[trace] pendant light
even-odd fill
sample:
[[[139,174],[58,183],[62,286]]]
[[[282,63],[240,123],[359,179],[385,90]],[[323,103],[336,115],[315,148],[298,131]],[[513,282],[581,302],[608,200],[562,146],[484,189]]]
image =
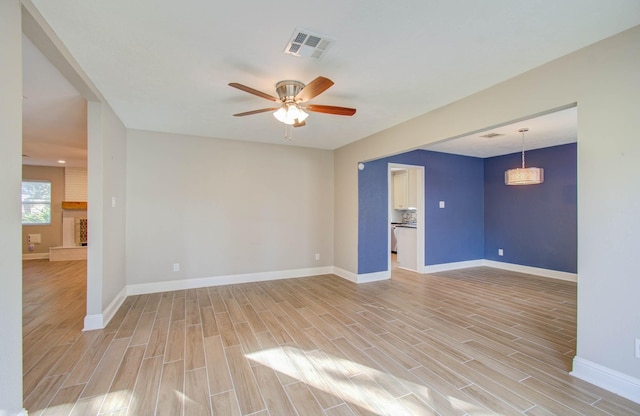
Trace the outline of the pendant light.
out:
[[[522,133],[522,168],[516,168],[505,171],[505,185],[527,185],[540,184],[544,182],[544,169],[536,167],[525,167],[525,161],[524,138],[525,134],[529,129],[527,128],[523,128],[517,131]]]

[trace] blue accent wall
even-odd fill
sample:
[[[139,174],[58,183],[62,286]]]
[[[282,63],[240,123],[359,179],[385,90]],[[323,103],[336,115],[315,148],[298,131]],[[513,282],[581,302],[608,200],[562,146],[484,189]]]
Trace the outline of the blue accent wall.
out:
[[[482,259],[484,254],[484,168],[483,159],[435,152],[427,152],[425,198],[425,265],[429,265]],[[445,201],[445,208],[439,208],[439,201]]]
[[[388,163],[425,166],[425,265],[429,265],[485,259],[572,273],[577,273],[577,145],[575,143],[526,152],[527,165],[545,168],[545,181],[542,185],[522,186],[505,186],[504,171],[521,165],[520,153],[485,159],[418,150],[365,163],[365,169],[359,172],[358,182],[359,202],[358,274],[387,271],[388,251]],[[445,209],[439,209],[438,201],[445,201]],[[498,256],[498,248],[504,249],[504,256]]]
[[[485,259],[572,273],[577,273],[577,145],[574,143],[530,151],[526,151],[526,165],[544,168],[545,181],[541,185],[519,186],[505,186],[504,181],[504,170],[521,166],[521,154],[519,153],[485,159],[485,211],[484,224],[485,228],[484,255]],[[504,249],[504,256],[498,256],[498,248]]]
[[[365,163],[365,170],[359,171],[358,184],[359,199],[358,252],[358,274],[364,274],[387,270],[388,252],[388,163],[394,163],[421,166],[425,166],[425,261],[426,265],[478,259],[484,258],[484,231],[483,226],[484,212],[483,192],[484,186],[483,173],[484,165],[482,159],[420,150],[414,151]],[[445,200],[446,209],[437,208],[440,200]]]
[[[387,241],[390,224],[388,220],[388,189],[387,162],[383,159],[365,163],[365,169],[358,172],[359,211],[358,218],[358,274],[363,274],[388,270],[388,245]]]

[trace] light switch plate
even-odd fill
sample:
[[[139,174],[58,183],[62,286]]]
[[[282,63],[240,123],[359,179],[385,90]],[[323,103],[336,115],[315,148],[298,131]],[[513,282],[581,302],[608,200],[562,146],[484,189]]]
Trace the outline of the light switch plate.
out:
[[[439,201],[439,208],[445,208],[445,201]]]

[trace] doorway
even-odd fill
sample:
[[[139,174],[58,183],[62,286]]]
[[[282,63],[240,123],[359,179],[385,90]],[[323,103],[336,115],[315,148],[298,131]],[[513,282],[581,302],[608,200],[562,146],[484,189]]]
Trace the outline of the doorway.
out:
[[[387,221],[389,233],[387,237],[388,245],[388,262],[387,270],[391,271],[395,267],[421,273],[424,268],[425,253],[424,249],[425,233],[424,209],[425,185],[425,166],[405,164],[388,163],[387,169],[388,191],[388,210]],[[395,232],[396,248],[392,244],[394,231]]]

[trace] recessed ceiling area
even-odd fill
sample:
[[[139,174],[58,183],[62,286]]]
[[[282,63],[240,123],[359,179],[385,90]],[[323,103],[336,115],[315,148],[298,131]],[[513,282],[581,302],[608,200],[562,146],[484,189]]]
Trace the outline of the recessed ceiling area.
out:
[[[525,128],[530,129],[525,133],[524,150],[530,150],[577,142],[577,107],[573,106],[569,108],[524,120],[503,125],[460,137],[445,140],[425,146],[421,149],[482,158],[498,156],[522,151],[522,134],[519,130]]]
[[[191,1],[188,8],[179,2],[129,1],[122,0],[79,2],[75,0],[31,1],[127,128],[325,149],[336,149],[477,92],[605,38],[640,24],[640,3],[636,0],[620,0],[613,3],[600,0],[579,0],[531,2],[501,2],[410,0],[399,4],[386,1],[358,2],[327,0],[320,7],[315,3],[266,2],[255,0],[236,2]],[[283,80],[311,81],[322,74],[336,84],[310,103],[317,105],[328,104],[358,109],[352,118],[313,113],[289,142],[284,139],[284,127],[268,112],[247,117],[232,117],[237,113],[264,106],[265,101],[227,86],[234,81],[273,95],[276,83]],[[320,59],[311,59],[283,53],[296,26],[336,39]]]

